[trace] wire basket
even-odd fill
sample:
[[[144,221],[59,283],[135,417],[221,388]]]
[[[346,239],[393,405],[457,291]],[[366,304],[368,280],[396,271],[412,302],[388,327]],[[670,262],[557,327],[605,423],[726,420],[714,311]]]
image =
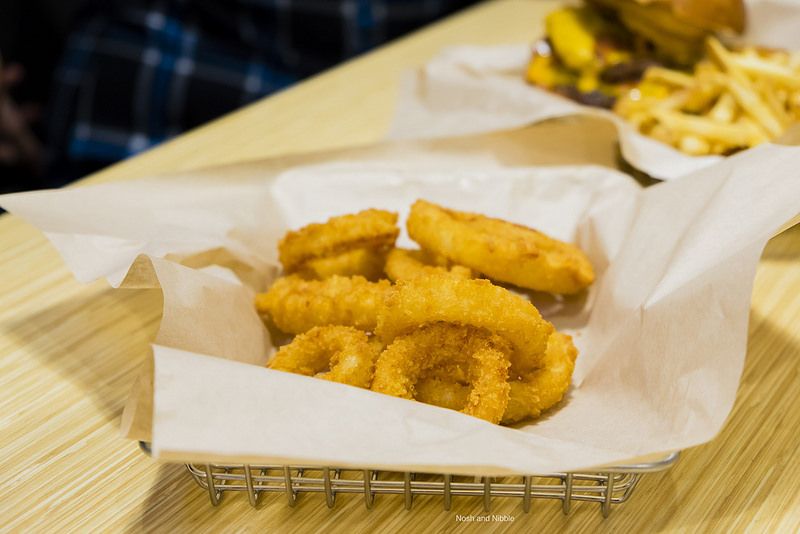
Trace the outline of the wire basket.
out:
[[[445,510],[450,510],[453,498],[463,496],[482,497],[485,512],[490,512],[492,498],[519,498],[525,513],[529,513],[533,499],[561,500],[562,513],[568,514],[574,501],[599,503],[603,517],[610,515],[611,506],[627,502],[643,474],[668,470],[679,458],[679,452],[673,452],[654,462],[605,468],[601,472],[587,473],[560,473],[495,477],[472,477],[363,469],[322,467],[247,465],[187,464],[187,469],[197,484],[207,492],[213,505],[219,505],[225,492],[245,492],[252,506],[257,506],[262,495],[275,492],[285,494],[289,506],[294,506],[300,493],[323,493],[328,508],[333,508],[338,494],[363,494],[365,507],[371,510],[376,495],[403,495],[406,510],[411,510],[416,495],[442,495]],[[142,449],[149,453],[148,444],[140,443]]]

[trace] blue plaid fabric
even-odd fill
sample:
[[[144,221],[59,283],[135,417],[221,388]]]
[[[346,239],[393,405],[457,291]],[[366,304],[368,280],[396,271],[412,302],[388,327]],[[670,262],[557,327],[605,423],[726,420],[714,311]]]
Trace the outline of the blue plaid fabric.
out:
[[[408,32],[476,1],[472,0],[99,0],[91,3],[69,41],[56,75],[47,131],[51,185],[59,185],[138,152]]]

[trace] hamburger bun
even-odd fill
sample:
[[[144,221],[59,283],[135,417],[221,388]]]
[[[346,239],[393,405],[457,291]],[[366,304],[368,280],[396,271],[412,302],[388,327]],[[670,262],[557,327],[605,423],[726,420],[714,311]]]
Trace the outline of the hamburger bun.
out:
[[[704,39],[707,35],[723,31],[731,31],[740,33],[745,29],[746,17],[743,0],[587,0],[587,3],[594,5],[602,10],[613,12],[621,23],[635,35],[650,44],[657,54],[675,63],[690,64],[702,55]]]
[[[743,0],[636,0],[643,5],[660,3],[669,5],[671,11],[678,20],[690,23],[713,32],[728,30],[740,33],[744,32],[746,18]]]

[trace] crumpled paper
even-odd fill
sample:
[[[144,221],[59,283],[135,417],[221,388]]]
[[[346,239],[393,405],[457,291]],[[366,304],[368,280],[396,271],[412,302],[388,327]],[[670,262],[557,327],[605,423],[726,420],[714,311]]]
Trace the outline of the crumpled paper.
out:
[[[162,288],[165,297],[162,325],[123,415],[123,435],[152,441],[153,456],[161,460],[333,466],[471,474],[537,473],[579,470],[688,447],[712,440],[732,408],[745,355],[750,293],[761,250],[772,234],[798,221],[800,148],[768,144],[740,154],[693,175],[644,189],[627,176],[602,165],[538,166],[536,150],[530,150],[532,135],[547,140],[562,124],[485,136],[382,144],[362,149],[279,159],[128,182],[3,196],[0,205],[44,231],[80,280],[106,277],[113,286]],[[559,329],[573,334],[580,351],[572,385],[562,402],[540,419],[511,428],[501,427],[456,412],[262,367],[274,349],[251,303],[278,273],[275,243],[287,229],[371,207],[398,211],[403,221],[412,202],[420,197],[457,209],[468,209],[531,226],[582,246],[597,269],[597,282],[582,296],[563,298],[535,292],[527,295]],[[404,231],[398,244],[412,245]]]
[[[519,127],[556,118],[573,117],[592,117],[609,121],[615,128],[621,155],[630,165],[655,179],[668,180],[683,176],[721,161],[721,156],[690,156],[652,138],[641,134],[626,121],[611,111],[585,106],[531,85],[523,79],[530,59],[532,44],[543,36],[531,34],[529,42],[486,47],[470,45],[455,46],[444,50],[417,72],[409,73],[402,79],[394,120],[388,133],[388,139],[432,138],[481,133]],[[800,50],[800,3],[789,0],[748,0],[747,4],[747,31],[736,41],[791,50]]]

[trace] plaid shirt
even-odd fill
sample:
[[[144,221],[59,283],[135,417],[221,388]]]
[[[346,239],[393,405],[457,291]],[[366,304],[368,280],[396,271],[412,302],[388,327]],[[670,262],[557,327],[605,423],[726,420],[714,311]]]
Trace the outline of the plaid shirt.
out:
[[[47,135],[51,150],[49,167],[50,185],[60,185],[150,147],[169,138],[399,36],[476,1],[473,0],[100,0],[91,3],[69,41],[55,78]]]

